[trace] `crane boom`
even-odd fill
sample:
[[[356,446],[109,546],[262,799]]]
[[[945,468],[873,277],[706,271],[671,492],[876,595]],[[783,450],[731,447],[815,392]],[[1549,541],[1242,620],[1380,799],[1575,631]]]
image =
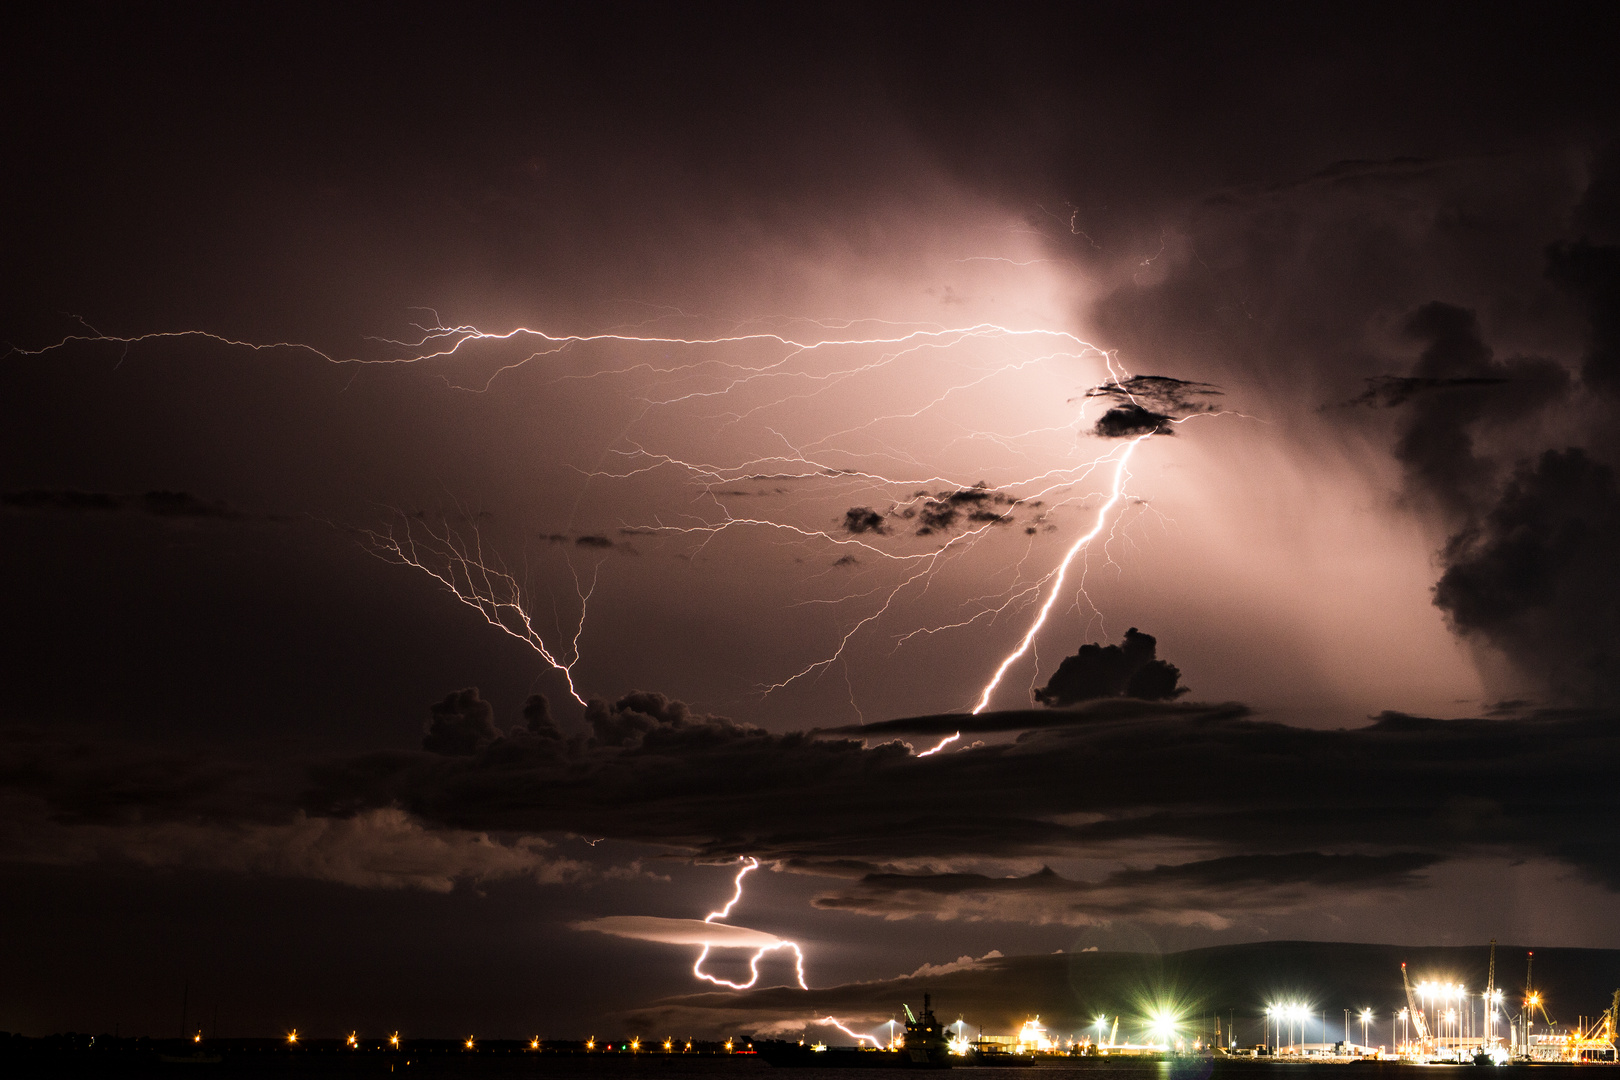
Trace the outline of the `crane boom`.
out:
[[[1401,965],[1403,982],[1408,1004],[1409,1013],[1419,1038],[1420,1043],[1427,1043],[1430,1038],[1425,1017],[1422,1011],[1418,1006],[1408,978],[1406,965],[1403,961]]]

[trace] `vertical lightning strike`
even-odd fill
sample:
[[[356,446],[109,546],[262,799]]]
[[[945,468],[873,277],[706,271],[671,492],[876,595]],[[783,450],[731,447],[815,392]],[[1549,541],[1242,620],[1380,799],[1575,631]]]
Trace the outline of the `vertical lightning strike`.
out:
[[[743,878],[749,873],[757,869],[759,865],[758,860],[752,857],[744,857],[743,864],[737,873],[734,882],[734,893],[732,897],[720,910],[710,913],[703,921],[710,923],[727,918],[735,905],[741,900],[743,893]]]
[[[1052,587],[1036,617],[1016,648],[1005,657],[983,690],[971,714],[980,714],[987,708],[994,692],[1008,669],[1029,651],[1036,636],[1044,625],[1063,587],[1069,567],[1077,556],[1100,534],[1106,523],[1109,515],[1122,497],[1130,458],[1139,444],[1151,436],[1151,432],[1133,437],[1124,447],[1117,460],[1110,496],[1099,509],[1093,527],[1072,544],[1051,577]]]
[[[761,947],[754,954],[750,961],[751,978],[745,983],[737,983],[708,974],[701,969],[712,945],[705,943],[693,967],[693,973],[695,977],[713,984],[739,990],[752,988],[760,978],[759,963],[767,953],[786,948],[792,950],[795,956],[795,969],[800,989],[808,989],[804,971],[804,955],[797,943],[790,941],[782,941],[775,944]],[[752,857],[743,857],[741,867],[735,876],[733,896],[722,908],[708,914],[703,922],[713,923],[727,918],[734,907],[741,900],[743,893],[743,877],[760,867],[758,860]]]

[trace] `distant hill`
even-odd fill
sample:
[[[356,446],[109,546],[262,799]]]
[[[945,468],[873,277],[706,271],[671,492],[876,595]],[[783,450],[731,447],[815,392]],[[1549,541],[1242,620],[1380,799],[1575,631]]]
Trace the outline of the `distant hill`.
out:
[[[1404,960],[1414,983],[1427,979],[1461,983],[1476,995],[1486,984],[1489,946],[1445,947],[1286,941],[1223,946],[1166,954],[1091,952],[999,958],[927,978],[906,978],[804,991],[782,987],[739,993],[707,993],[662,1001],[627,1018],[650,1029],[793,1031],[808,1018],[835,1015],[871,1026],[901,1012],[901,1002],[917,1005],[927,990],[941,1019],[962,1019],[987,1033],[1013,1033],[1026,1018],[1038,1014],[1051,1031],[1065,1035],[1086,1030],[1098,1015],[1121,1016],[1120,1037],[1138,1032],[1137,1021],[1162,1002],[1190,1019],[1220,1015],[1224,1031],[1232,1018],[1240,1043],[1262,1042],[1263,1010],[1269,1002],[1302,1002],[1326,1017],[1329,1040],[1341,1038],[1345,1010],[1373,1009],[1372,1044],[1389,1044],[1392,1012],[1405,1004],[1399,967]],[[1620,982],[1620,949],[1536,948],[1534,981],[1555,1021],[1568,1022],[1602,1013]],[[1508,944],[1497,947],[1497,983],[1514,1007],[1524,984],[1526,947]],[[807,1030],[826,1039],[830,1029],[812,1025]],[[1359,1024],[1352,1019],[1352,1037],[1359,1039]],[[1321,1038],[1314,1023],[1309,1038]]]

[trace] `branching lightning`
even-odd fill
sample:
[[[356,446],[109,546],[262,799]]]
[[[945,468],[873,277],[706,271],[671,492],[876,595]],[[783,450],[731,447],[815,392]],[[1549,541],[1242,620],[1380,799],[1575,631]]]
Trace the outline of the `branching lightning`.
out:
[[[412,336],[368,339],[372,356],[338,359],[328,351],[281,341],[266,346],[191,329],[131,336],[77,334],[24,355],[37,355],[68,346],[116,344],[126,353],[136,346],[195,338],[231,348],[299,350],[330,365],[423,365],[461,391],[491,392],[502,378],[540,361],[553,386],[603,380],[627,384],[628,393],[611,395],[635,414],[620,441],[591,466],[575,465],[586,484],[655,483],[666,472],[696,494],[672,519],[656,512],[651,520],[621,520],[621,533],[695,541],[691,556],[734,531],[837,557],[833,565],[868,566],[888,570],[887,579],[825,597],[807,596],[799,603],[840,612],[842,624],[819,648],[755,690],[764,696],[845,665],[851,650],[922,603],[943,573],[1017,520],[1030,539],[993,590],[958,603],[960,617],[930,620],[892,633],[893,651],[941,634],[986,627],[1035,607],[1015,646],[995,665],[971,712],[986,711],[1011,667],[1032,653],[1074,569],[1105,530],[1118,527],[1131,461],[1143,442],[1163,427],[1108,442],[1095,456],[1078,453],[1087,425],[1083,404],[1067,422],[1005,431],[965,424],[956,413],[937,425],[956,431],[942,448],[981,444],[1032,466],[991,489],[930,464],[925,452],[905,443],[906,426],[954,408],[959,414],[984,394],[989,383],[1030,369],[1085,360],[1099,360],[1107,381],[1098,389],[1130,402],[1143,414],[1176,424],[1178,418],[1142,411],[1132,389],[1134,380],[1110,353],[1063,330],[1025,329],[983,322],[958,327],[882,323],[874,334],[853,333],[858,324],[804,321],[818,332],[803,334],[741,328],[735,333],[685,336],[614,332],[563,334],[525,327],[492,333],[470,325],[445,325],[435,311]],[[542,633],[532,596],[487,545],[471,516],[437,522],[403,511],[387,525],[356,530],[373,554],[431,578],[490,625],[522,642],[562,677],[574,701],[586,703],[580,665],[588,611],[603,565],[598,561],[586,583],[569,561],[577,606],[571,632]],[[1086,481],[1099,472],[1108,478],[1085,532],[1069,544],[1053,566],[1025,569],[1039,554],[1034,537],[1051,529],[1050,514],[1093,498]],[[937,380],[903,406],[870,411],[802,434],[793,430],[818,399],[889,401],[925,376]],[[715,446],[736,445],[745,436],[765,445],[711,454],[649,444],[631,436],[665,412],[679,418],[672,430],[718,432]],[[784,513],[733,513],[736,488],[767,483],[783,492]],[[578,371],[562,363],[565,353],[615,354],[615,360]],[[841,527],[813,517],[835,499],[856,506]],[[959,732],[916,756],[934,756],[959,739]],[[871,393],[849,389],[875,379]]]
[[[713,984],[739,990],[749,989],[756,985],[760,976],[759,963],[769,953],[783,949],[790,949],[795,957],[795,972],[800,989],[809,989],[805,978],[803,952],[797,943],[784,940],[775,944],[763,946],[755,951],[750,961],[751,978],[745,983],[734,982],[708,974],[702,968],[712,946],[705,942],[693,967],[693,973],[695,977]],[[726,919],[735,905],[741,900],[743,893],[743,878],[759,866],[758,860],[745,856],[734,880],[734,892],[732,898],[719,910],[709,913],[703,922],[714,923]]]
[[[1072,544],[1050,577],[1051,587],[1044,602],[1017,647],[1004,658],[984,688],[972,712],[975,716],[984,711],[1007,670],[1028,651],[1047,619],[1063,588],[1068,571],[1073,562],[1102,531],[1113,509],[1123,496],[1128,463],[1133,452],[1150,435],[1144,434],[1131,438],[1117,458],[1110,495],[1098,511],[1093,526]]]

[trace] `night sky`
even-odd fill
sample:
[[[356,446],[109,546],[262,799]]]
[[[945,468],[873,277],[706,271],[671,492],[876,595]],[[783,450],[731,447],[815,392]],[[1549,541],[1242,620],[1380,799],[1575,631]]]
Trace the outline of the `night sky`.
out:
[[[699,994],[694,941],[715,935],[707,974],[744,982],[755,945],[796,942],[811,988],[890,978],[978,957],[1292,940],[1619,948],[1620,804],[1620,95],[1614,17],[1550,5],[1490,17],[1477,5],[589,5],[49,5],[4,15],[4,198],[0,212],[0,1030],[177,1033],[181,1002],[225,1035],[375,1031],[581,1036],[653,1007],[703,1034],[747,1021]],[[786,945],[760,960],[760,987],[797,984]],[[742,900],[707,931],[749,859]],[[793,1026],[780,992],[764,1022]]]

